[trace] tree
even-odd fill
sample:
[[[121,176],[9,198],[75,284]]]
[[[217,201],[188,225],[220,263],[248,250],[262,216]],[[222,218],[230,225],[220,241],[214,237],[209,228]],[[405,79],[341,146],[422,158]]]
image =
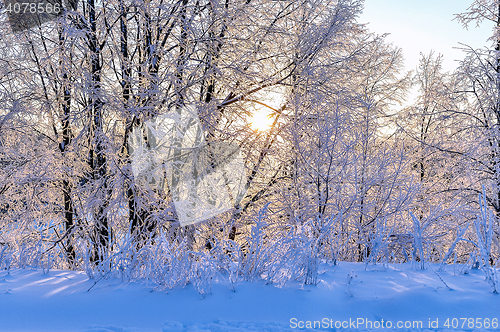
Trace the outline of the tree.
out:
[[[455,141],[449,137],[449,130],[453,125],[454,120],[449,114],[450,110],[456,109],[458,105],[457,96],[453,95],[454,81],[452,75],[442,72],[442,55],[436,56],[432,51],[427,55],[421,54],[419,65],[413,78],[413,83],[418,89],[418,95],[413,105],[402,111],[398,120],[399,127],[409,139],[406,144],[411,151],[411,173],[419,187],[417,196],[412,209],[415,217],[412,217],[413,223],[419,222],[419,227],[424,234],[424,244],[430,248],[428,255],[436,254],[443,251],[447,242],[454,242],[449,236],[454,233],[449,231],[464,225],[464,221],[458,206],[457,193],[453,188],[457,169],[450,165],[457,164],[457,156],[446,152],[455,148]],[[450,238],[444,242],[443,238]]]
[[[90,258],[96,266],[112,263],[113,246],[124,237],[123,229],[129,229],[136,240],[140,242],[154,237],[160,229],[172,231],[176,217],[171,205],[168,189],[150,191],[135,184],[130,171],[130,154],[127,148],[131,130],[160,114],[174,112],[184,105],[195,105],[210,142],[222,141],[239,145],[247,157],[249,169],[248,195],[229,217],[229,238],[235,239],[237,226],[245,213],[252,215],[251,208],[276,181],[264,168],[271,163],[271,152],[278,144],[279,125],[282,115],[277,111],[272,130],[258,138],[252,146],[248,144],[255,134],[248,127],[249,105],[259,104],[258,93],[276,87],[299,86],[306,83],[309,65],[325,55],[325,47],[345,38],[360,7],[360,1],[322,2],[318,1],[284,2],[267,1],[257,4],[251,1],[199,2],[187,1],[149,2],[108,1],[100,3],[88,0],[55,21],[9,37],[11,43],[2,59],[20,67],[14,78],[30,97],[24,101],[41,121],[32,125],[46,143],[47,165],[53,166],[52,178],[43,180],[48,195],[56,202],[47,216],[58,216],[57,232],[52,233],[50,241],[64,252],[68,264],[80,265]],[[11,87],[4,86],[4,93],[13,94]],[[125,205],[128,210],[127,218],[120,212]],[[12,57],[17,46],[20,56]]]

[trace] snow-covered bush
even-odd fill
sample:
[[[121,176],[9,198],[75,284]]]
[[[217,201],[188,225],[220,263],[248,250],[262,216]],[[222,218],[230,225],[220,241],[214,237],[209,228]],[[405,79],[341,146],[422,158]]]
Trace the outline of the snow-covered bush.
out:
[[[273,283],[282,286],[292,280],[300,280],[304,283],[307,279],[306,276],[311,269],[314,269],[311,250],[315,250],[312,242],[308,237],[308,233],[294,230],[290,226],[271,223],[269,217],[267,216],[269,203],[260,209],[258,217],[254,219],[250,234],[246,237],[242,245],[237,247],[239,249],[230,253],[235,261],[238,269],[238,274],[245,280],[253,280],[264,279],[269,283]]]
[[[370,233],[368,237],[368,241],[367,245],[370,250],[370,255],[365,258],[365,269],[369,263],[376,265],[380,258],[381,259],[384,258],[386,263],[389,261],[389,252],[388,248],[389,242],[389,238],[388,234],[392,234],[392,230],[387,230],[387,219],[382,221],[377,219],[375,224],[375,228],[374,232]]]
[[[332,231],[342,218],[342,214],[341,213],[334,217],[322,219],[318,217],[315,224],[312,226],[313,232],[309,236],[309,238],[305,247],[306,251],[306,271],[304,281],[305,284],[309,284],[316,285],[318,282],[318,269],[324,244],[323,242],[331,235]]]
[[[266,214],[269,203],[260,209],[258,216],[254,221],[254,223],[251,228],[251,233],[246,238],[244,247],[239,251],[238,260],[239,269],[241,274],[245,280],[253,280],[261,278],[264,273],[274,261],[274,246],[276,239],[269,234],[273,232],[269,224],[266,220]]]

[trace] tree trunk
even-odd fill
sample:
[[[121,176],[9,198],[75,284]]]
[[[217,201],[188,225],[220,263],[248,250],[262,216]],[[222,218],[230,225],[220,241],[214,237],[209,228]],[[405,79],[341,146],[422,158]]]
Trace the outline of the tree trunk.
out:
[[[101,54],[101,46],[98,42],[97,37],[95,2],[94,0],[88,0],[89,19],[90,29],[87,34],[90,51],[91,69],[91,80],[90,85],[92,89],[89,104],[90,117],[89,136],[90,145],[88,162],[91,170],[91,175],[94,187],[94,201],[98,204],[97,211],[93,211],[95,224],[94,229],[93,249],[92,258],[96,264],[103,261],[110,242],[110,233],[107,215],[107,209],[109,202],[109,191],[107,183],[107,162],[105,152],[105,147],[103,127],[103,116],[102,112],[103,104],[100,95],[101,91],[101,70],[102,68],[100,60]]]

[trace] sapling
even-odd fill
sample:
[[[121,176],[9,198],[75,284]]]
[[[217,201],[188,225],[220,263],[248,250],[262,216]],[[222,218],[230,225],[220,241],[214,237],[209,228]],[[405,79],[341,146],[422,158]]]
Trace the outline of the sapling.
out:
[[[0,252],[0,268],[2,267],[2,263],[3,263],[6,257],[6,253],[5,253],[7,248],[7,244],[6,246],[5,244]]]
[[[476,247],[479,249],[481,267],[484,271],[486,276],[486,280],[493,290],[493,293],[497,294],[499,292],[499,288],[496,270],[495,266],[490,266],[491,254],[491,248],[493,232],[493,219],[494,219],[492,211],[487,208],[486,196],[484,186],[483,189],[483,193],[479,195],[480,208],[480,212],[476,219],[474,219],[474,223],[476,231],[477,239]]]
[[[44,267],[43,261],[41,262],[43,274],[49,274],[50,269],[52,264],[50,263],[53,262],[53,256],[51,252],[48,252],[46,256],[47,256],[47,260],[45,265]]]
[[[352,280],[357,277],[357,274],[353,271],[355,270],[351,270],[351,272],[347,275],[347,279],[346,292],[348,295],[352,297],[353,295],[350,287],[351,283]]]
[[[7,269],[7,273],[10,274],[10,270],[12,258],[12,253],[7,250],[8,248],[8,244],[4,245],[0,253],[0,269],[3,267],[6,271]]]
[[[463,235],[464,235],[468,228],[468,224],[467,226],[463,228],[459,228],[457,231],[457,235],[454,241],[450,247],[442,260],[441,264],[438,270],[439,271],[443,271],[446,263],[451,256],[453,253],[454,255],[454,250],[459,241],[462,240]],[[456,256],[456,252],[454,258],[454,262],[455,264]]]
[[[412,232],[414,239],[414,251],[418,251],[418,255],[420,262],[420,269],[425,269],[424,263],[425,259],[422,241],[422,228],[420,224],[420,220],[411,212],[410,212],[413,222],[413,234]],[[413,255],[413,258],[415,258],[415,255]]]

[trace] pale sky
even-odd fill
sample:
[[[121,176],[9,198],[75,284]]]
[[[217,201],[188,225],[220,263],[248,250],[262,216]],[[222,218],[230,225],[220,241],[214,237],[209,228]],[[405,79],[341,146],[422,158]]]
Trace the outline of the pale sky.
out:
[[[492,45],[486,40],[491,36],[493,25],[489,22],[484,22],[480,28],[475,28],[475,24],[466,31],[459,22],[453,20],[455,14],[463,12],[470,6],[473,0],[365,0],[365,10],[357,22],[362,23],[369,23],[368,27],[371,31],[379,34],[390,33],[387,40],[402,48],[404,55],[407,70],[417,68],[420,51],[427,55],[432,49],[436,54],[441,53],[444,57],[443,67],[447,71],[453,71],[458,64],[457,60],[464,58],[462,51],[452,48],[460,47],[459,42],[478,48]]]

